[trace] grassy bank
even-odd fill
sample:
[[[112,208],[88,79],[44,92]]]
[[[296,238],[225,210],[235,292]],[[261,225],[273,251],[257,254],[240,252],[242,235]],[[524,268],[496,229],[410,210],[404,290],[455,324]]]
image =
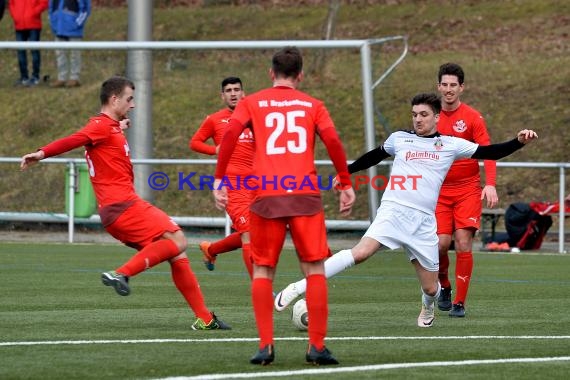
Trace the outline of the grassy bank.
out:
[[[457,61],[466,69],[465,101],[480,110],[485,116],[494,141],[509,139],[521,128],[534,128],[540,133],[540,142],[506,159],[512,161],[569,161],[570,135],[564,130],[570,119],[568,104],[570,76],[570,4],[553,1],[526,0],[522,1],[429,1],[425,2],[401,1],[394,5],[341,5],[336,31],[336,39],[361,39],[400,35],[409,35],[410,51],[405,60],[375,92],[375,101],[388,121],[388,128],[397,129],[410,127],[409,100],[416,92],[435,90],[437,66],[447,61]],[[200,158],[188,149],[187,142],[205,115],[220,108],[218,89],[220,80],[227,75],[240,75],[249,93],[268,85],[267,69],[272,51],[153,51],[153,127],[155,158]],[[85,51],[83,55],[82,87],[68,90],[52,89],[45,83],[35,88],[14,88],[13,83],[18,77],[15,51],[0,51],[0,94],[4,106],[0,110],[0,156],[19,156],[53,139],[72,132],[84,124],[87,118],[98,111],[98,91],[101,81],[111,75],[125,72],[126,56],[125,52]],[[328,9],[322,6],[272,7],[219,6],[163,8],[154,10],[154,40],[172,41],[321,39],[321,27]],[[329,50],[325,69],[306,77],[303,89],[325,100],[342,136],[350,159],[364,152],[360,59],[358,51]],[[19,173],[16,165],[2,164],[0,168],[0,210],[62,212],[64,205],[64,168],[42,165],[26,174]],[[556,200],[558,188],[558,172],[553,170],[500,169],[497,188],[504,208],[513,200]],[[127,8],[96,8],[88,22],[85,36],[88,41],[122,41],[127,37]],[[156,203],[175,215],[212,215],[212,197],[206,192],[183,193],[174,189],[156,194]],[[378,77],[401,52],[401,44],[393,43],[374,50],[374,77]],[[42,54],[42,75],[56,76],[54,52],[47,51]],[[0,24],[0,39],[14,40],[11,19],[7,14]],[[155,167],[173,174],[180,171],[210,173],[213,167]],[[362,190],[359,205],[353,217],[360,220],[367,216],[366,193]],[[386,136],[386,128],[377,121],[377,139],[380,143]],[[45,16],[42,40],[53,39]],[[314,62],[316,51],[305,50],[307,68]],[[336,218],[332,196],[326,196],[331,218]],[[325,158],[323,149],[319,149],[319,158]],[[79,150],[69,156],[81,157]]]

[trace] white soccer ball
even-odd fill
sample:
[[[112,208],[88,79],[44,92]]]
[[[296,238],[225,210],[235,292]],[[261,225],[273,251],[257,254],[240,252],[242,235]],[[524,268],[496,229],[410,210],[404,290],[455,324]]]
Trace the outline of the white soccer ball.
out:
[[[299,299],[294,305],[292,309],[292,313],[291,318],[293,324],[297,329],[302,330],[307,330],[309,321],[308,318],[308,312],[306,303],[306,299]]]

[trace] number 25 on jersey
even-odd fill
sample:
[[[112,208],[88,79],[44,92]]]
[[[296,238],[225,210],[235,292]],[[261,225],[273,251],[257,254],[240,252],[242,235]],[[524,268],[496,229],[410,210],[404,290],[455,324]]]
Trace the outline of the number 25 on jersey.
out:
[[[273,129],[267,140],[266,147],[266,154],[271,155],[285,154],[287,152],[297,154],[304,153],[307,149],[307,131],[303,126],[297,125],[297,120],[305,117],[305,111],[299,110],[283,113],[277,112],[273,112],[267,115],[265,119],[265,127]],[[286,140],[279,139],[285,132]]]

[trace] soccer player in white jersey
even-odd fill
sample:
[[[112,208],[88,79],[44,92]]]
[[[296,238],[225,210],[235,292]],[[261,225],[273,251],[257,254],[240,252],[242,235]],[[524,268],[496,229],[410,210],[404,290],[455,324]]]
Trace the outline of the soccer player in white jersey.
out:
[[[394,156],[390,182],[385,190],[376,217],[360,241],[351,250],[342,250],[325,261],[325,276],[329,278],[346,269],[364,261],[381,248],[386,247],[392,249],[403,248],[416,271],[422,290],[422,308],[417,321],[418,327],[432,327],[435,318],[434,307],[441,288],[438,279],[439,259],[435,217],[434,213],[440,188],[449,168],[455,159],[469,157],[477,159],[486,159],[497,160],[513,153],[538,136],[534,131],[525,129],[520,131],[514,139],[504,143],[482,146],[460,138],[440,135],[436,126],[441,108],[440,100],[437,95],[421,93],[411,100],[412,110],[413,131],[400,131],[392,133],[384,143],[375,149],[365,154],[348,166],[351,174],[368,168],[391,156]],[[282,311],[296,298],[305,292],[306,285],[305,280],[290,284],[275,297],[274,306],[277,311]]]

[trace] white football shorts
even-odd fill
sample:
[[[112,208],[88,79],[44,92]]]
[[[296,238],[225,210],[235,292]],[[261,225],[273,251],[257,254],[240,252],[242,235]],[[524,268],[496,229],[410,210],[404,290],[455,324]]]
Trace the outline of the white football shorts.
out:
[[[435,216],[403,205],[388,201],[383,201],[378,209],[376,217],[364,235],[377,241],[383,245],[393,250],[399,248],[403,248],[411,261],[417,259],[421,266],[428,271],[435,272],[439,270],[439,261],[437,228]]]

